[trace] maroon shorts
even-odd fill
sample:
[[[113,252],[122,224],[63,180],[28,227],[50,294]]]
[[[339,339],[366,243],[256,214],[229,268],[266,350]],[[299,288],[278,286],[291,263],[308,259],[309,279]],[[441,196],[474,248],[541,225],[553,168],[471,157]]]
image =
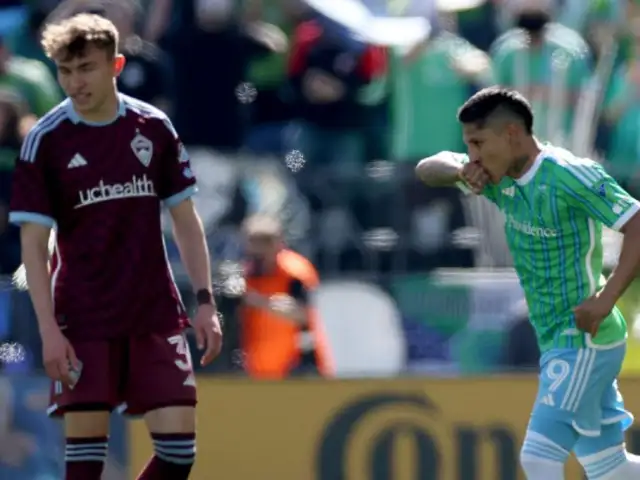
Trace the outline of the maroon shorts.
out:
[[[60,416],[69,411],[98,410],[117,410],[122,413],[140,415],[155,409],[171,406],[196,406],[196,387],[189,348],[184,334],[177,332],[173,334],[139,336],[113,340],[71,341],[72,345],[78,358],[83,364],[81,375],[75,387],[71,389],[59,382],[53,382],[51,390],[51,401],[48,411],[49,415]]]

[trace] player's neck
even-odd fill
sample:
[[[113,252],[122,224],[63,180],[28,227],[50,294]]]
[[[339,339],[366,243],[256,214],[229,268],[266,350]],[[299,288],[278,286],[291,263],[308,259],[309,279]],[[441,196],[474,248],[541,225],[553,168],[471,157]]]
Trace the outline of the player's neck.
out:
[[[89,112],[76,112],[82,120],[95,123],[104,123],[112,121],[117,117],[119,108],[119,99],[116,91],[114,89],[113,94],[109,95],[103,104],[98,108]]]
[[[521,155],[516,157],[511,167],[509,176],[515,179],[519,178],[526,174],[533,165],[542,150],[541,146],[536,140],[532,138],[531,146],[530,144]]]

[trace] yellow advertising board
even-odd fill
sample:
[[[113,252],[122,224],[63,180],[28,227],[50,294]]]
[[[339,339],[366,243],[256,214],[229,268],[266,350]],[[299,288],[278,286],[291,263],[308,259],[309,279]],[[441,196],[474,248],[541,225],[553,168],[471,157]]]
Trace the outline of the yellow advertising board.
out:
[[[199,379],[198,455],[192,478],[196,480],[224,479],[231,480],[524,480],[516,462],[536,390],[536,378],[524,376],[477,379],[410,379],[368,380],[295,380],[283,382],[255,382],[247,380],[219,380]],[[131,422],[132,474],[142,469],[152,450],[142,422]],[[622,380],[621,385],[630,410],[640,411],[640,380]],[[567,468],[567,479],[582,479],[580,467],[573,461]],[[640,429],[631,432],[629,440],[636,450],[640,447]]]

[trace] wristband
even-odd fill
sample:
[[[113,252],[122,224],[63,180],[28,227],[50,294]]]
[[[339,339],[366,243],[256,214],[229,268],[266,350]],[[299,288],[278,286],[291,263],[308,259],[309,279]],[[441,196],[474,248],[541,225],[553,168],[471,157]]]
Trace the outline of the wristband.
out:
[[[212,305],[214,304],[212,292],[207,289],[201,289],[196,292],[196,296],[197,304],[200,305]]]

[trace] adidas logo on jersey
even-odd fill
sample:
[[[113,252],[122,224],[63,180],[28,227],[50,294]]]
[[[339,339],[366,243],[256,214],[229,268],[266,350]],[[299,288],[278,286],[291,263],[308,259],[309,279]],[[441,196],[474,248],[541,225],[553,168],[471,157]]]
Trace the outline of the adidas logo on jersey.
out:
[[[553,407],[554,405],[555,407],[555,402],[552,395],[550,394],[548,394],[543,397],[542,398],[540,401],[542,404]]]
[[[508,196],[513,197],[515,196],[515,187],[513,186],[505,188],[502,191],[503,194]]]
[[[87,161],[85,160],[83,156],[78,153],[76,153],[69,163],[67,168],[69,169],[81,167],[87,165]]]
[[[141,177],[133,176],[129,182],[108,184],[101,180],[97,186],[79,192],[79,204],[74,208],[79,208],[94,204],[117,199],[141,197],[155,197],[156,195],[153,182],[147,178],[146,174]]]

